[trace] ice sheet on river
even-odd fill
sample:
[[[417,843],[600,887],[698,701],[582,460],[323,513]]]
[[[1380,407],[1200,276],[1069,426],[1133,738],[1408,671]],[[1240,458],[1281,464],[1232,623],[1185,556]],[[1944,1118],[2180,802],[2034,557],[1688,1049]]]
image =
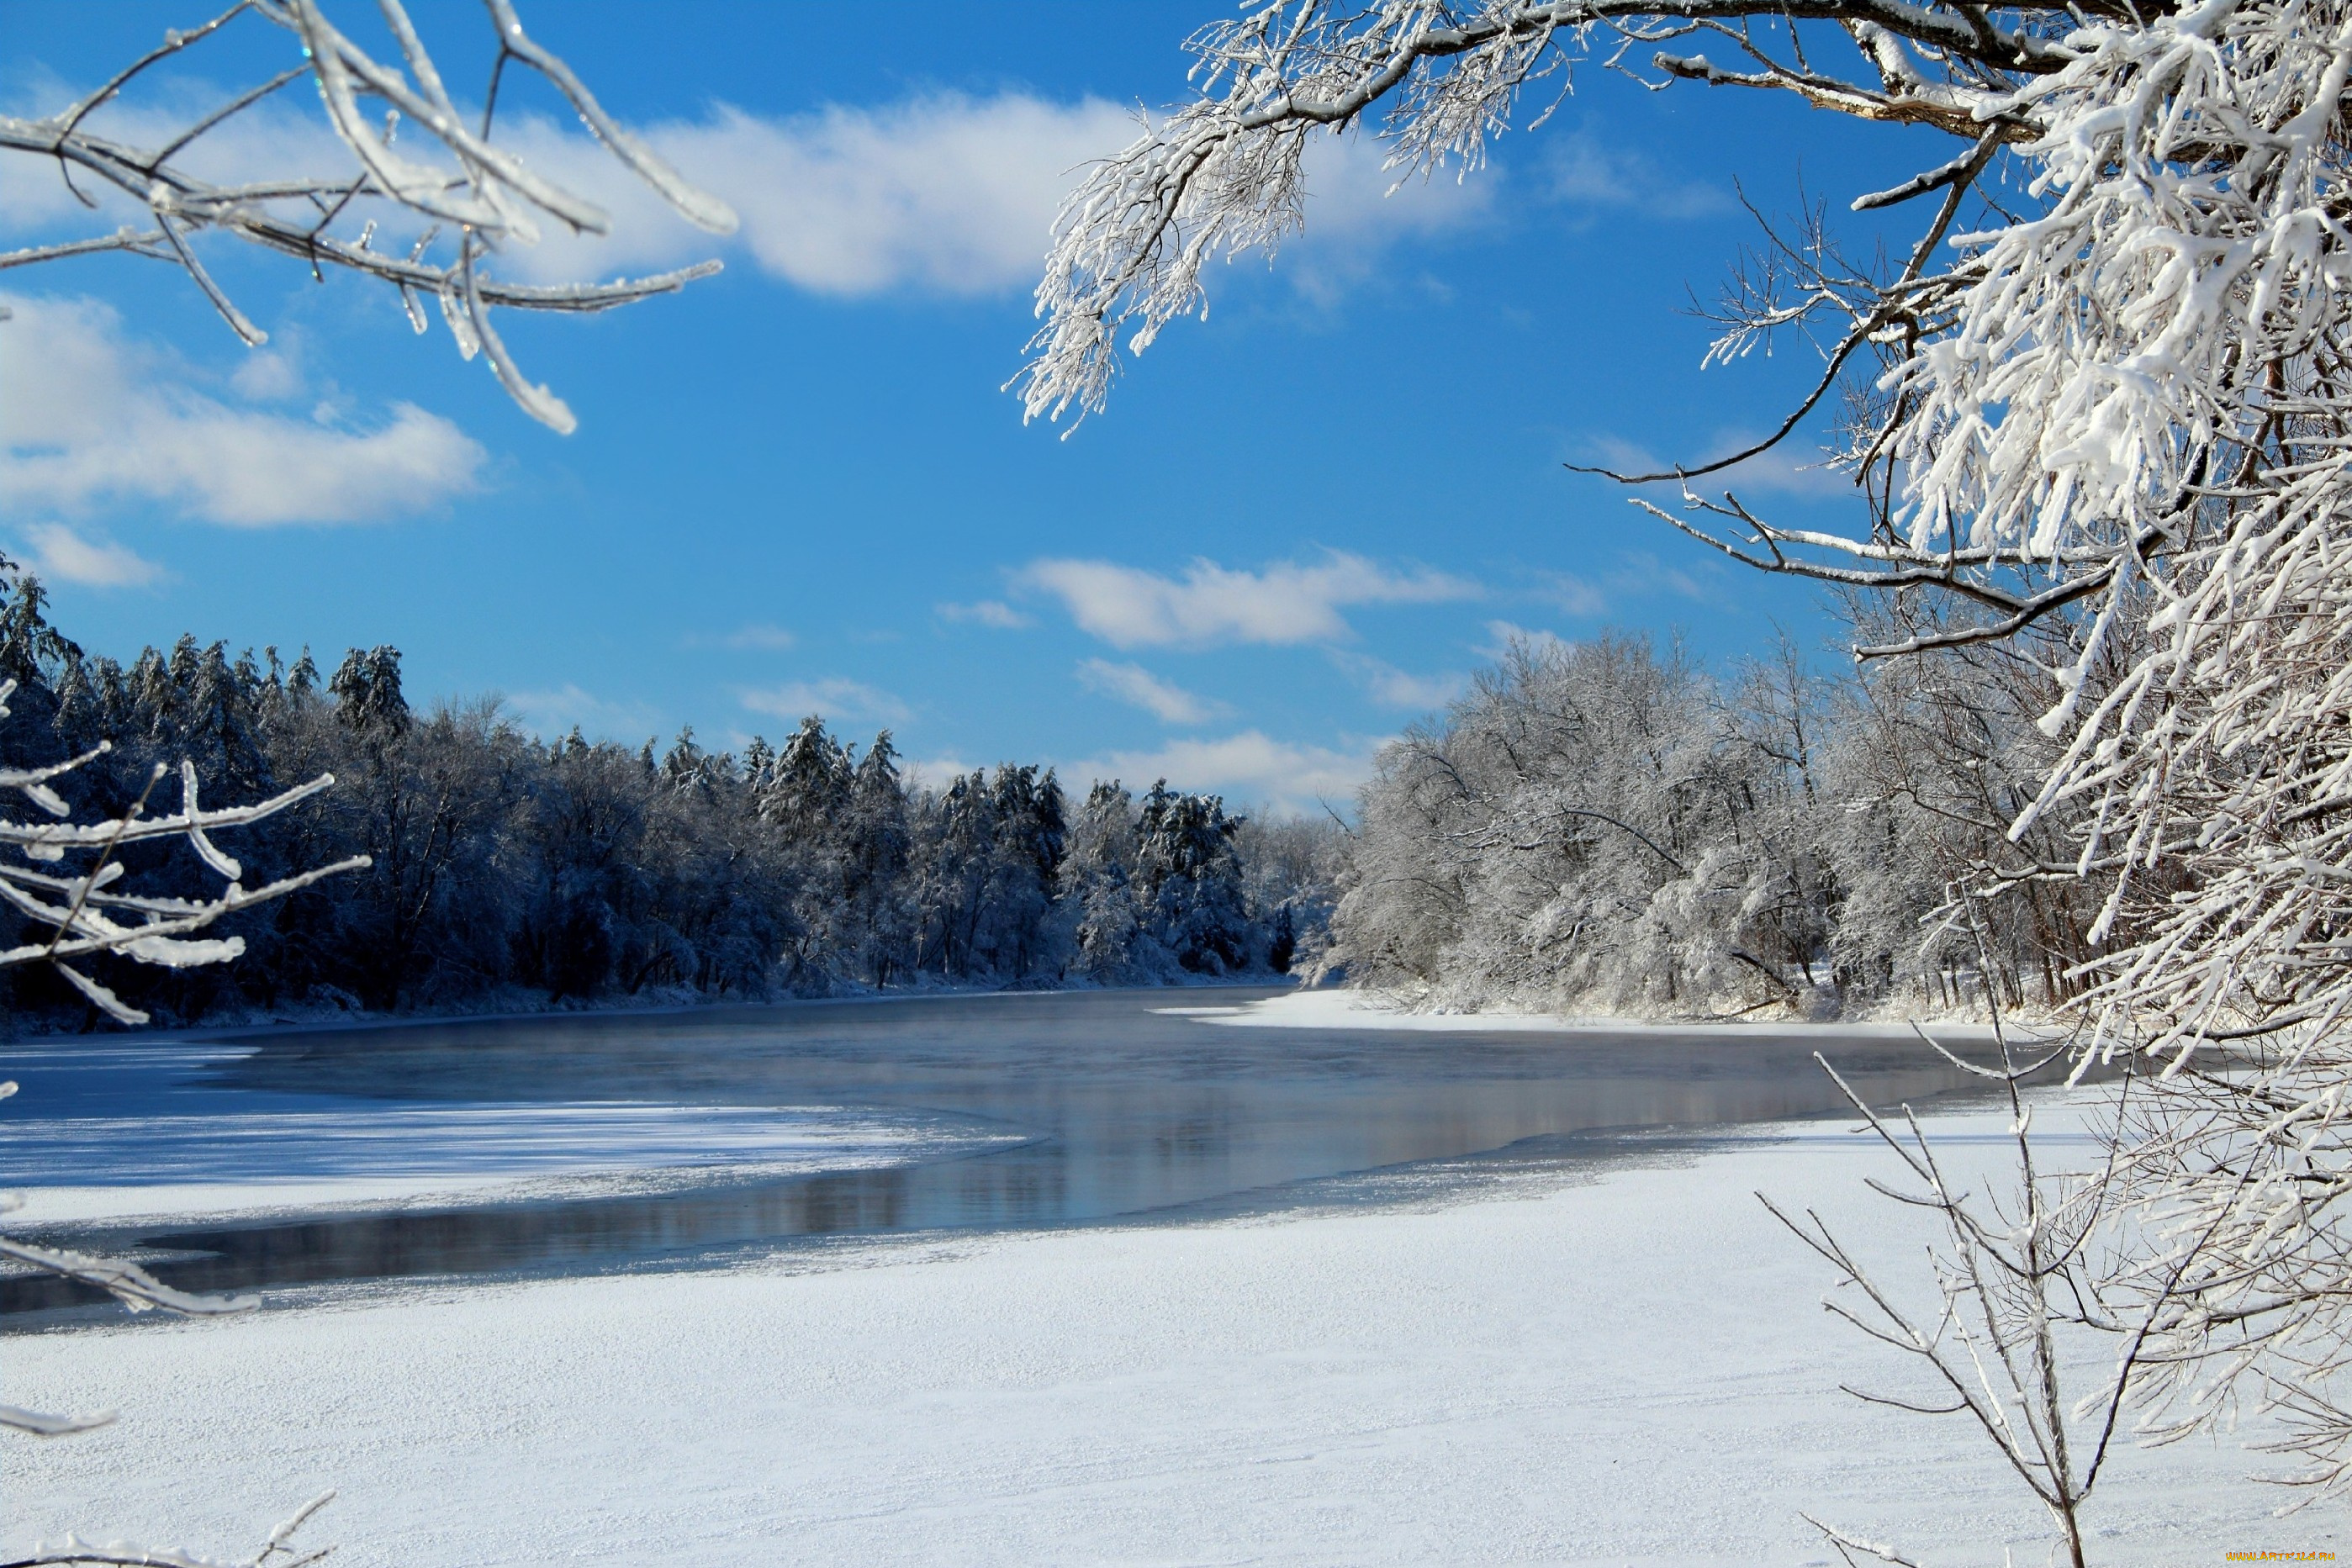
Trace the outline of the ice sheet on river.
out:
[[[462,1200],[469,1202],[649,1190],[708,1180],[719,1169],[732,1181],[908,1165],[1021,1141],[956,1118],[823,1105],[758,1106],[620,1101],[385,1103],[320,1096],[242,1095],[208,1085],[201,1101],[185,1092],[185,1075],[239,1053],[218,1048],[161,1042],[71,1050],[9,1050],[4,1066],[49,1091],[9,1101],[0,1126],[0,1186],[26,1198],[16,1222],[33,1225]],[[111,1114],[45,1114],[80,1098],[58,1075],[102,1073],[150,1075],[156,1086],[136,1108],[108,1103]]]

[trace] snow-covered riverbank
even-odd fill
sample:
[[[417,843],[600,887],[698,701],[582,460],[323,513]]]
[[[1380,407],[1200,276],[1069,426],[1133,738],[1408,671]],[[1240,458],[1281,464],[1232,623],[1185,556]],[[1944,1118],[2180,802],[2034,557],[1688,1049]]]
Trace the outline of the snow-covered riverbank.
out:
[[[1654,1019],[1606,1015],[1574,1015],[1511,1010],[1438,1011],[1417,1009],[1383,992],[1358,988],[1298,990],[1232,1004],[1171,1004],[1154,1010],[1217,1025],[1289,1029],[1549,1034],[1598,1033],[1622,1035],[1654,1033],[1687,1038],[1695,1033],[1785,1037],[1798,1032],[1828,1040],[1911,1039],[1922,1028],[1944,1042],[1982,1042],[1994,1038],[1990,1026],[1976,1020],[1936,1021],[1917,1025],[1899,1019],[1846,1022],[1732,1019]]]
[[[1820,1311],[1822,1269],[1764,1216],[1751,1191],[1812,1207],[1910,1279],[1921,1233],[1860,1185],[1885,1160],[1836,1124],[1813,1124],[1585,1176],[1541,1176],[1439,1205],[1166,1228],[1131,1227],[824,1247],[730,1272],[384,1290],[236,1321],[80,1330],[11,1339],[5,1349],[9,1403],[123,1409],[116,1429],[9,1450],[7,1541],[80,1530],[231,1553],[294,1504],[331,1484],[343,1495],[309,1531],[352,1564],[759,1562],[796,1563],[1813,1563],[1832,1557],[1796,1517],[1801,1508],[1943,1562],[2043,1561],[2041,1523],[1975,1437],[1953,1424],[1857,1406],[1835,1384],[1901,1373]],[[2344,1546],[2340,1509],[2272,1521],[2282,1497],[2244,1479],[2260,1457],[2204,1442],[2123,1457],[2102,1486],[2100,1561],[2208,1563],[2227,1551]],[[1956,1158],[2000,1157],[1999,1117],[1940,1118]]]

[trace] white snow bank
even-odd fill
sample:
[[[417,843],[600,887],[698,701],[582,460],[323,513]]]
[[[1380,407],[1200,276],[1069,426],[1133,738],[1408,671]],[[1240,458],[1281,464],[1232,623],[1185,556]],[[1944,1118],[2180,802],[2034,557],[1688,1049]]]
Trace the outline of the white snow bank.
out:
[[[1700,1020],[1656,1021],[1600,1016],[1570,1016],[1496,1010],[1472,1013],[1412,1011],[1381,993],[1353,989],[1299,990],[1240,1005],[1160,1008],[1153,1011],[1221,1025],[1279,1028],[1498,1032],[1603,1032],[1614,1035],[1664,1032],[1687,1036],[1695,1032],[1785,1036],[1795,1031],[1833,1039],[1913,1037],[1912,1025],[1897,1022],[1824,1023],[1793,1021]],[[1925,1026],[1940,1040],[1979,1040],[1992,1038],[1988,1026],[1972,1023],[1939,1023]]]
[[[1822,1313],[1823,1268],[1763,1214],[1750,1189],[1822,1212],[1859,1251],[1916,1281],[1916,1218],[1861,1189],[1889,1160],[1867,1140],[1822,1124],[1680,1163],[1616,1169],[1580,1186],[1549,1176],[1451,1207],[802,1249],[738,1271],[346,1294],[243,1320],[79,1329],[11,1339],[7,1398],[43,1408],[121,1407],[119,1427],[11,1449],[9,1546],[76,1528],[240,1555],[278,1516],[330,1485],[342,1496],[308,1531],[355,1565],[611,1563],[1595,1563],[1787,1565],[1832,1562],[1796,1511],[1920,1550],[1928,1563],[2044,1562],[2043,1524],[1979,1439],[1955,1423],[1856,1405],[1835,1384],[1901,1378],[1900,1364]],[[2114,1459],[2096,1506],[2098,1562],[2208,1562],[2228,1550],[2340,1548],[2340,1509],[2273,1521],[2279,1496],[2244,1481],[2252,1458],[2234,1447],[2198,1443]],[[1941,1118],[1956,1166],[2000,1156],[2002,1117]]]

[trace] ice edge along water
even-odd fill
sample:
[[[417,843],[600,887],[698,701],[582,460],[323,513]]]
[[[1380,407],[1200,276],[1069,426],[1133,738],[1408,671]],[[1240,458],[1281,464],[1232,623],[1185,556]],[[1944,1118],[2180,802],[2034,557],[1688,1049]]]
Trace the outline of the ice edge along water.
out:
[[[0,1185],[23,1196],[18,1225],[46,1226],[585,1197],[667,1190],[711,1180],[759,1180],[837,1170],[889,1168],[1019,1143],[1022,1136],[940,1114],[832,1105],[743,1105],[626,1101],[373,1102],[320,1095],[264,1096],[205,1086],[173,1110],[192,1071],[252,1053],[247,1046],[163,1040],[63,1051],[14,1048],[0,1055],[0,1072],[128,1071],[162,1082],[159,1103],[128,1114],[43,1116],[39,1096],[17,1096],[0,1146]]]

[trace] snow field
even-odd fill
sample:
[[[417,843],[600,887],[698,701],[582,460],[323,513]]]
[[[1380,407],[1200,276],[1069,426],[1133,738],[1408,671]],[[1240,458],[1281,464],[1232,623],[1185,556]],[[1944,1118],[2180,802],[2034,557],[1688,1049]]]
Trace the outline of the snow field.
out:
[[[5,1353],[8,1403],[124,1410],[121,1425],[90,1437],[5,1448],[8,1543],[67,1530],[241,1555],[281,1513],[329,1485],[342,1496],[310,1529],[351,1564],[698,1563],[1424,1563],[1796,1564],[1831,1562],[1798,1509],[1947,1563],[2043,1562],[2040,1521],[1981,1441],[1955,1424],[1863,1406],[1833,1391],[1841,1378],[1885,1383],[1902,1369],[1820,1311],[1824,1270],[1762,1212],[1750,1189],[1821,1210],[1861,1249],[1916,1281],[1916,1221],[1860,1187],[1888,1161],[1841,1127],[1822,1123],[1696,1156],[1524,1183],[1470,1201],[1178,1227],[1108,1228],[808,1249],[734,1271],[376,1291],[226,1322],[84,1328],[12,1338]],[[2101,1489],[2104,1562],[2210,1563],[2226,1550],[2338,1546],[2341,1511],[2271,1520],[2281,1497],[2243,1479],[2259,1456],[2206,1442],[2123,1456]],[[2001,1116],[1940,1117],[1955,1161],[2000,1157]]]

